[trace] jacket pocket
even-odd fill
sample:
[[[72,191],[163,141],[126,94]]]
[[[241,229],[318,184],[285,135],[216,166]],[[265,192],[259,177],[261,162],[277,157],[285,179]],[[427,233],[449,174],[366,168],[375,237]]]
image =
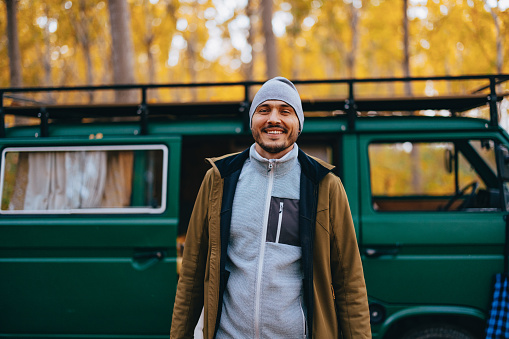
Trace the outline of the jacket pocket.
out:
[[[266,242],[270,242],[284,244],[295,246],[300,246],[299,219],[299,200],[297,199],[282,198],[276,197],[271,197],[269,213],[267,224]]]

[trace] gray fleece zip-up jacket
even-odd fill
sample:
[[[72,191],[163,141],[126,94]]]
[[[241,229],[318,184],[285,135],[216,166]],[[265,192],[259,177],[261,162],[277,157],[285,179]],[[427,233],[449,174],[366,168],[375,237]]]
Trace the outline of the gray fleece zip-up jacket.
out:
[[[297,159],[298,151],[297,145],[281,159],[268,160],[260,156],[252,145],[250,155],[244,164],[238,181],[235,193],[227,254],[226,269],[229,273],[229,278],[224,295],[221,320],[216,338],[306,338],[306,320],[302,297],[302,282],[303,276],[301,268],[302,250],[300,246],[298,214],[301,169]]]
[[[299,149],[298,160],[301,169],[299,211],[299,234],[302,251],[303,291],[309,338],[371,339],[369,310],[361,260],[346,194],[339,178],[329,172],[333,166],[308,156]],[[230,235],[233,202],[239,177],[244,164],[249,157],[249,149],[243,152],[206,160],[213,166],[205,175],[197,197],[189,225],[173,312],[170,339],[193,338],[193,333],[201,312],[204,307],[204,338],[215,339],[222,315],[223,299],[225,288],[228,284],[228,274],[226,270],[227,252]]]

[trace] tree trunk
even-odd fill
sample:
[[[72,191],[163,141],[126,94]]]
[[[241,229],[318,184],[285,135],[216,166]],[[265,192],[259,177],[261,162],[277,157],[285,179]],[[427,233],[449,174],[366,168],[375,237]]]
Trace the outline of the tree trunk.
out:
[[[299,75],[300,58],[299,57],[300,53],[285,53],[283,59],[283,64],[287,64],[290,65],[291,75],[291,79],[298,79]],[[286,40],[288,41],[288,46],[296,46],[297,37],[299,31],[300,21],[294,15],[293,23],[287,27],[287,36]]]
[[[79,7],[80,22],[82,30],[82,46],[84,51],[84,55],[86,64],[86,81],[87,85],[93,85],[93,70],[91,54],[90,47],[91,43],[89,35],[89,26],[87,17],[86,12],[86,0],[80,0]],[[94,101],[94,95],[92,90],[89,94],[89,101],[90,103]]]
[[[147,60],[148,82],[153,85],[156,81],[157,65],[152,52],[152,48],[155,37],[155,35],[152,30],[152,25],[153,17],[151,9],[151,4],[144,2],[143,5],[144,10],[145,28],[145,33],[144,38],[145,48],[147,55]],[[157,90],[152,90],[147,93],[148,99],[154,99],[158,100]]]
[[[111,68],[111,60],[110,56],[105,53],[100,56],[101,60],[102,70],[95,75],[98,77],[100,83],[105,84],[113,83],[113,75],[111,71],[109,71]],[[110,102],[112,99],[112,93],[109,91],[100,91],[96,93],[94,99],[100,102]],[[98,51],[105,51],[109,49],[108,42],[104,39],[96,39],[97,46]]]
[[[168,49],[163,52],[167,55],[171,49],[171,43],[173,38],[175,34],[176,23],[178,18],[177,17],[177,12],[179,7],[179,2],[175,1],[169,1],[166,5],[166,19],[164,20],[170,21],[171,25],[173,29],[168,37],[169,41]],[[175,76],[170,70],[168,73],[168,77],[167,81],[171,83],[176,81]],[[174,100],[178,100],[179,96],[177,91],[171,91],[170,94]]]
[[[408,9],[408,0],[403,0],[403,28],[404,38],[403,44],[404,48],[403,67],[403,71],[404,77],[410,77],[410,49],[409,32]],[[411,183],[413,190],[414,194],[422,194],[422,180],[420,164],[420,150],[415,144],[411,151],[411,164],[412,174]],[[406,96],[412,96],[413,91],[412,88],[412,84],[409,82],[405,82],[405,92]],[[412,116],[415,112],[407,112]]]
[[[333,66],[334,70],[331,74],[338,75],[339,73],[339,77],[343,78],[348,76],[347,73],[346,67],[342,67],[341,62],[337,62],[339,61],[346,60],[348,57],[346,52],[346,47],[343,41],[339,38],[338,34],[332,34],[331,38],[331,42],[334,47],[334,50],[338,52],[341,56],[337,57],[333,54],[335,53],[331,53],[332,58],[330,61]],[[336,19],[335,17],[334,10],[328,10],[327,13],[327,21],[330,27],[337,27]]]
[[[502,75],[503,65],[503,37],[501,32],[500,23],[500,19],[497,13],[493,7],[490,7],[490,12],[494,22],[496,33],[496,48],[497,54],[496,63],[497,73]],[[501,116],[499,118],[500,121],[507,119],[507,110],[501,109],[499,111]],[[502,93],[502,84],[498,84],[495,89],[496,93]],[[497,10],[499,7],[498,0],[497,1]]]
[[[272,26],[273,10],[273,5],[272,0],[261,0],[262,14],[262,19],[263,33],[265,40],[265,46],[266,70],[266,74],[267,78],[272,78],[279,75],[278,60],[277,55],[276,42],[275,37]]]
[[[188,34],[186,35],[187,45],[186,56],[187,54],[187,67],[191,83],[196,83],[198,79],[197,78],[197,73],[195,67],[197,60],[197,44],[198,38],[196,30],[188,29]],[[192,87],[190,90],[191,94],[191,99],[195,102],[198,98],[198,91],[196,87]],[[193,6],[193,12],[194,16],[193,21],[195,21],[198,16],[198,3],[194,1]],[[189,25],[194,24],[190,20]]]
[[[86,85],[93,85],[93,70],[91,54],[90,48],[91,44],[89,30],[89,20],[87,14],[87,0],[80,0],[78,6],[78,15],[75,15],[73,11],[70,11],[71,19],[71,24],[75,31],[76,35],[76,39],[78,43],[82,47],[83,51],[83,55],[85,60]],[[88,91],[88,102],[91,103],[94,101],[94,95],[93,91]]]
[[[130,18],[128,5],[126,0],[108,0],[108,6],[109,10],[112,45],[112,54],[113,80],[115,84],[131,84],[135,83],[134,70],[134,51],[131,31],[130,26]],[[124,103],[131,102],[137,97],[132,91],[116,91],[115,96],[116,101]]]
[[[23,87],[22,78],[21,56],[18,37],[17,5],[17,0],[6,0],[7,22],[8,51],[10,74],[10,87]]]
[[[254,57],[254,52],[253,48],[255,31],[253,23],[254,12],[253,5],[253,0],[248,0],[246,6],[246,15],[249,19],[249,26],[247,40],[248,45],[251,47],[251,61],[243,65],[243,71],[245,80],[250,81],[254,79],[253,73]]]
[[[49,29],[49,19],[50,17],[49,4],[45,4],[45,14],[48,20],[44,28],[43,35],[44,44],[45,46],[43,58],[44,80],[44,86],[52,86],[53,84],[52,76],[51,59],[51,41],[50,37],[51,33]],[[47,92],[46,97],[47,103],[53,103],[54,97],[53,92]]]
[[[358,29],[358,25],[360,13],[359,9],[356,8],[353,3],[349,5],[350,9],[350,20],[349,20],[351,36],[351,46],[349,51],[347,55],[347,69],[349,78],[354,78],[355,76],[356,55],[357,55],[359,36]]]
[[[408,13],[407,15],[408,9],[408,0],[403,0],[403,23],[402,21],[403,29],[403,44],[404,48],[403,53],[404,51],[403,60],[403,73],[404,77],[410,77],[410,53],[409,30]],[[405,82],[405,94],[409,96],[412,95],[412,87],[410,82]]]
[[[490,7],[490,12],[494,22],[496,33],[496,48],[497,54],[496,63],[497,73],[500,74],[502,73],[503,65],[503,38],[500,27],[500,21],[498,16],[496,12],[493,7]],[[497,8],[498,6],[498,0],[497,2]]]
[[[21,54],[19,44],[18,33],[17,6],[18,0],[6,0],[7,29],[8,47],[9,66],[10,74],[10,87],[23,87],[21,59]],[[27,118],[15,116],[14,119],[14,125],[24,124]]]
[[[86,63],[86,81],[87,85],[93,85],[93,79],[92,62],[90,48],[90,44],[88,43],[84,45],[83,45],[85,61]],[[91,91],[88,94],[88,100],[91,104],[94,100],[94,93],[95,92]]]
[[[187,43],[187,48],[186,52],[187,58],[187,67],[189,74],[191,83],[197,83],[197,74],[194,66],[196,62],[196,50],[195,52],[196,38],[194,32],[190,32],[188,36]],[[193,101],[197,101],[198,97],[197,87],[193,87],[190,89],[191,93],[191,97]]]

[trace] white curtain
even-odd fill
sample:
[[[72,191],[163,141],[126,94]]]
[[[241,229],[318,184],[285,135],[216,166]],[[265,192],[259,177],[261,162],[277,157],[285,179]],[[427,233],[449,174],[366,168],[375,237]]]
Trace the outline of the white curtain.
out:
[[[132,184],[133,168],[134,152],[130,151],[116,151],[112,152],[109,152],[107,162],[108,172],[106,178],[106,182],[103,199],[101,203],[102,207],[118,208],[123,207],[130,206]]]
[[[28,177],[24,205],[24,210],[59,210],[100,207],[104,193],[107,171],[107,153],[102,151],[82,151],[78,152],[33,152],[28,154]]]

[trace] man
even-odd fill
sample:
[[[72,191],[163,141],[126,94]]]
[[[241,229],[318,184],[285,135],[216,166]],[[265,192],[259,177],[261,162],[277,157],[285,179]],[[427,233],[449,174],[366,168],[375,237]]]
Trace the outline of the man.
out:
[[[330,172],[333,166],[307,156],[295,143],[303,127],[304,117],[300,97],[294,85],[285,78],[277,77],[266,82],[256,94],[249,112],[251,128],[255,143],[244,152],[208,160],[213,167],[207,172],[198,194],[189,225],[172,320],[171,338],[191,338],[203,306],[204,310],[204,338],[339,338],[371,338],[369,315],[364,277],[353,224],[346,195],[339,178]]]

